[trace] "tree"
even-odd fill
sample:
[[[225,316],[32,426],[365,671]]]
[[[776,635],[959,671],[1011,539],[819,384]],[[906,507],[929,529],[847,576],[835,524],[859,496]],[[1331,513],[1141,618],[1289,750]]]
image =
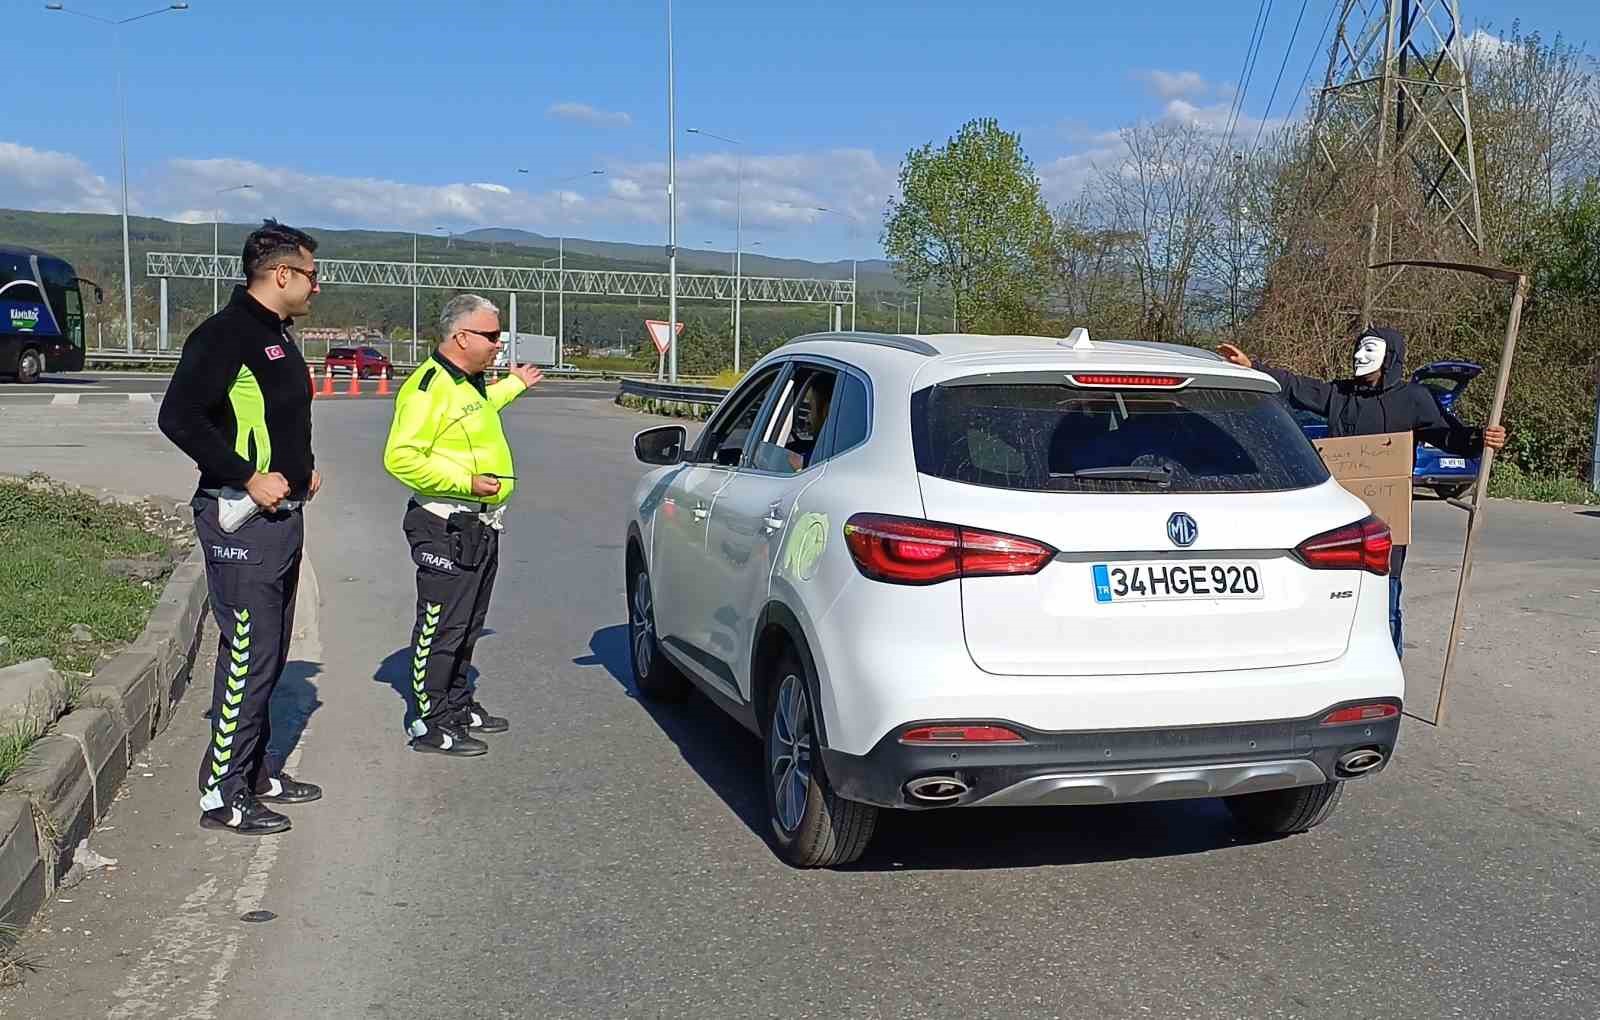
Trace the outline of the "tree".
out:
[[[900,168],[900,197],[889,202],[881,241],[902,277],[914,285],[933,284],[952,293],[957,329],[963,321],[999,330],[1022,329],[1037,319],[1050,268],[1053,225],[1033,167],[1021,148],[1019,136],[1001,130],[994,119],[975,119],[966,124],[938,150],[931,143],[909,152]]]
[[[1132,126],[1121,132],[1127,155],[1117,164],[1101,168],[1095,181],[1102,210],[1102,222],[1111,231],[1137,239],[1130,250],[1144,310],[1143,335],[1152,340],[1171,340],[1186,335],[1186,302],[1195,276],[1197,255],[1214,227],[1213,204],[1216,199],[1217,150],[1197,125],[1165,122]]]
[[[1139,239],[1131,234],[1108,229],[1098,220],[1098,212],[1088,194],[1058,208],[1054,215],[1056,233],[1054,283],[1059,308],[1069,327],[1084,326],[1095,336],[1135,336],[1139,332],[1143,312],[1132,266],[1132,252]]]

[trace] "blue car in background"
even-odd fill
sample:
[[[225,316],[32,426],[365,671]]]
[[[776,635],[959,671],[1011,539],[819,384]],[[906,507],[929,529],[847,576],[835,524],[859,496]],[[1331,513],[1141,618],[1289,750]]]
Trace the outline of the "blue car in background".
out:
[[[1480,465],[1479,458],[1454,456],[1426,443],[1419,442],[1416,447],[1413,476],[1413,485],[1431,489],[1442,498],[1455,498],[1467,492],[1476,481]],[[1460,361],[1438,361],[1419,368],[1411,376],[1412,381],[1426,386],[1433,394],[1447,418],[1456,421],[1452,408],[1467,385],[1484,370],[1475,363]],[[1325,418],[1310,412],[1293,410],[1294,418],[1309,438],[1318,439],[1327,437],[1328,429]]]

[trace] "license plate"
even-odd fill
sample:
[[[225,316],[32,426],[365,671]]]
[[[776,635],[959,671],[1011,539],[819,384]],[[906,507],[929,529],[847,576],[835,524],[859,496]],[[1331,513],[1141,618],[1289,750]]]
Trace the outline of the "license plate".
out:
[[[1465,458],[1453,457],[1444,457],[1440,459],[1440,464],[1442,468],[1451,468],[1464,469],[1467,465]]]
[[[1229,599],[1260,599],[1264,597],[1259,573],[1255,565],[1197,562],[1166,563],[1109,563],[1092,565],[1092,575],[1096,602],[1101,603]]]

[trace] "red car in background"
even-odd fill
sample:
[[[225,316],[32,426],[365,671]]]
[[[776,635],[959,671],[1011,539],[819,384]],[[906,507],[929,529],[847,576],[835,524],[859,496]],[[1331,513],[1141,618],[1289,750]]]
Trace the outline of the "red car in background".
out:
[[[335,347],[330,349],[325,361],[328,371],[334,374],[353,374],[362,379],[384,377],[392,378],[392,366],[389,360],[382,352],[370,347]]]

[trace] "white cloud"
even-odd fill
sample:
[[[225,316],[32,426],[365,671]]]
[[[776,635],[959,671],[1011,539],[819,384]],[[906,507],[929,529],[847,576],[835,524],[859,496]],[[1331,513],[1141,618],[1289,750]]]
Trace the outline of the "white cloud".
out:
[[[1462,62],[1470,66],[1480,60],[1494,60],[1515,55],[1519,48],[1517,44],[1484,29],[1480,28],[1458,41],[1459,55]]]
[[[1232,108],[1231,100],[1204,106],[1198,106],[1181,99],[1175,99],[1168,102],[1164,109],[1164,118],[1180,123],[1193,125],[1220,138],[1226,133]],[[1252,142],[1259,129],[1262,134],[1268,134],[1284,126],[1287,120],[1280,117],[1264,119],[1241,112],[1237,116],[1233,134],[1235,144]]]
[[[1213,88],[1201,74],[1195,71],[1168,71],[1156,69],[1143,72],[1137,76],[1146,83],[1156,95],[1164,99],[1170,99],[1186,96],[1200,96],[1209,93]]]
[[[665,162],[600,161],[606,176],[578,185],[570,183],[529,191],[493,182],[413,183],[378,177],[336,176],[238,158],[175,158],[136,182],[132,205],[137,212],[192,223],[210,223],[220,200],[223,218],[236,222],[269,216],[311,228],[361,228],[430,231],[441,223],[456,231],[492,226],[516,226],[548,234],[586,232],[593,236],[638,241],[659,236],[667,218]],[[783,234],[812,244],[826,238],[865,254],[875,247],[883,210],[896,185],[896,168],[865,148],[750,155],[743,160],[743,222],[746,232]],[[79,158],[0,142],[0,204],[55,211],[116,212],[112,189]],[[679,228],[731,237],[738,214],[740,162],[727,153],[707,153],[678,160]],[[253,187],[218,197],[216,191],[248,181]],[[774,236],[774,248],[787,246]]]
[[[68,211],[110,213],[119,211],[120,206],[106,180],[95,173],[78,157],[65,153],[37,149],[14,143],[0,141],[0,206],[46,211]]]
[[[629,127],[632,123],[632,117],[628,112],[602,110],[585,103],[573,102],[559,102],[548,107],[546,113],[551,118],[603,127]]]
[[[1041,165],[1038,170],[1042,194],[1047,204],[1052,208],[1077,196],[1099,167],[1110,165],[1121,159],[1127,151],[1119,133],[1113,132],[1107,143],[1082,152],[1066,155]]]
[[[743,160],[743,217],[746,228],[774,229],[832,222],[853,232],[858,242],[875,243],[883,209],[896,188],[896,168],[883,163],[875,153],[865,149],[837,149],[817,152],[750,156]],[[734,227],[738,210],[740,161],[728,154],[710,154],[678,159],[677,182],[680,222],[710,223],[729,231]],[[610,199],[626,203],[631,217],[648,221],[665,221],[666,167],[664,161],[609,166]]]

